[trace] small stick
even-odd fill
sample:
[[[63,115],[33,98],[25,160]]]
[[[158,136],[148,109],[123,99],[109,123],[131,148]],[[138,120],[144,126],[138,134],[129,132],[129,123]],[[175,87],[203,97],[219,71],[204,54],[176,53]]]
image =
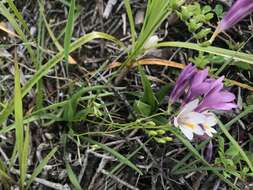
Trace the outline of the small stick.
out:
[[[139,190],[139,189],[124,181],[120,179],[116,176],[111,174],[105,170],[103,169],[102,168],[101,173],[103,173],[103,174],[108,176],[117,182],[123,185],[132,190]]]
[[[104,11],[103,16],[105,19],[109,19],[108,18],[111,12],[113,7],[117,2],[117,0],[109,0]]]
[[[43,179],[39,178],[35,177],[37,178],[34,178],[34,181],[50,188],[57,190],[67,190],[70,189],[65,186],[58,183],[56,183]],[[11,172],[14,174],[18,174],[18,175],[20,174],[19,170],[13,169],[12,167]],[[30,178],[31,176],[30,174],[26,174],[26,177]]]

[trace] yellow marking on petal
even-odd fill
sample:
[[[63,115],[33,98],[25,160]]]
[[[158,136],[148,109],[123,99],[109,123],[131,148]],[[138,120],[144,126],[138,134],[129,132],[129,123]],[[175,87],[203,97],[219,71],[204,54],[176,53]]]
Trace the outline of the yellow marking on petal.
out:
[[[195,127],[196,126],[192,123],[188,123],[184,126],[187,128],[194,129]]]
[[[207,123],[203,124],[204,129],[209,129],[209,127]]]

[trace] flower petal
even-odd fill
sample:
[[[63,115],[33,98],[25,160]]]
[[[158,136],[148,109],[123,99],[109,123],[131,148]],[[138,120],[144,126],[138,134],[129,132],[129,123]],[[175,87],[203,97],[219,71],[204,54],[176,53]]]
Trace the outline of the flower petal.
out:
[[[206,120],[205,121],[206,125],[210,126],[211,127],[217,124],[217,120],[215,114],[214,114],[210,112],[205,112],[204,115],[206,116]]]
[[[186,127],[182,126],[179,127],[184,135],[190,140],[194,139],[193,138],[193,131],[190,129]]]
[[[200,124],[204,123],[206,119],[205,115],[202,113],[194,112],[190,112],[185,115],[185,119],[187,123],[193,123],[197,125]]]
[[[199,101],[200,100],[196,99],[192,101],[184,105],[184,106],[180,112],[179,115],[191,112],[195,109],[196,109],[199,103]]]
[[[203,135],[205,133],[203,129],[198,125],[196,126],[195,127],[193,130],[194,133],[198,135]]]
[[[231,27],[237,23],[253,11],[253,1],[251,0],[237,0],[229,10],[221,21],[219,25],[219,29],[222,31],[223,31]]]

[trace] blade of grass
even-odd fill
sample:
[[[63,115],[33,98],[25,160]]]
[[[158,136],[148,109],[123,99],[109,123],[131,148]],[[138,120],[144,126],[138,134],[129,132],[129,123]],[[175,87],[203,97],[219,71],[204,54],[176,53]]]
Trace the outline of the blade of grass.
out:
[[[55,153],[58,149],[58,147],[56,147],[50,151],[48,155],[47,153],[47,155],[40,163],[35,169],[32,174],[31,177],[30,177],[28,182],[26,188],[28,190],[30,186],[34,180],[41,172],[44,168],[44,166],[48,163],[51,158]]]
[[[25,181],[27,173],[28,159],[29,152],[30,146],[29,147],[30,141],[29,127],[28,129],[27,127],[25,134],[25,138],[23,144],[22,156],[21,163],[20,168],[21,166],[20,175],[22,189],[24,189]]]
[[[211,46],[205,47],[201,46],[197,44],[185,42],[160,42],[162,43],[157,43],[159,44],[155,47],[174,47],[191,49],[195,50],[212,54],[219,55],[224,57],[233,59],[238,61],[247,62],[245,63],[253,64],[253,55],[249,54],[225,49]]]
[[[45,28],[43,24],[43,20],[42,17],[43,13],[41,9],[42,8],[39,8],[39,12],[38,29],[38,34],[37,41],[38,41],[36,45],[37,45],[36,58],[36,63],[35,67],[38,71],[41,66],[43,61],[43,52],[40,47],[44,48],[45,32]],[[37,82],[36,89],[37,87],[36,96],[36,107],[37,109],[41,109],[43,106],[43,91],[44,89],[43,82],[41,79]],[[43,4],[44,6],[44,0],[41,0],[41,2],[39,1],[40,2],[39,5]]]
[[[65,29],[64,44],[64,50],[65,50],[64,52],[66,61],[68,61],[69,52],[71,40],[72,35],[73,31],[74,21],[75,5],[75,0],[71,0],[71,3],[68,15],[67,24]]]
[[[105,145],[91,139],[86,137],[80,137],[84,140],[92,144],[94,144],[108,152],[114,156],[121,162],[127,165],[136,171],[141,175],[143,175],[141,171],[128,159],[113,149]]]
[[[48,71],[64,58],[64,50],[62,50],[51,59],[38,70],[30,80],[26,83],[22,89],[22,97],[24,97],[41,78],[48,73]],[[71,44],[70,48],[70,52],[71,52],[79,48],[83,45],[95,39],[106,39],[114,42],[122,47],[124,47],[124,45],[118,40],[112,36],[104,33],[98,32],[93,32],[88,34],[87,34],[77,40]],[[2,124],[11,113],[13,111],[13,107],[14,103],[11,99],[2,112],[0,116],[0,124]]]
[[[129,21],[130,28],[131,32],[132,46],[133,48],[135,46],[136,36],[137,35],[135,29],[135,25],[133,16],[132,11],[129,0],[124,0],[124,2],[127,13]],[[135,48],[131,49],[133,50]]]
[[[242,148],[237,142],[230,134],[227,130],[226,128],[221,121],[217,118],[219,127],[221,130],[233,145],[233,146],[237,147],[236,148],[239,152],[244,160],[247,164],[251,171],[252,173],[253,171],[253,161],[250,160]]]
[[[63,49],[63,48],[59,42],[58,41],[50,27],[48,23],[44,14],[42,14],[43,20],[48,32],[48,33],[50,36],[55,45],[58,50],[58,51],[62,51]],[[76,64],[76,62],[70,55],[68,58],[68,63],[72,64]],[[43,9],[43,8],[44,7],[40,8]]]
[[[28,40],[26,36],[23,32],[13,15],[10,13],[8,7],[7,9],[3,2],[0,2],[0,14],[1,14],[8,20],[19,36],[24,43],[24,44],[27,49],[33,63],[35,62],[35,58],[34,53],[32,49],[31,45]]]
[[[16,128],[15,132],[16,136],[16,141],[18,156],[19,160],[20,178],[20,184],[23,189],[24,181],[24,176],[22,164],[23,147],[24,139],[23,119],[23,111],[22,98],[20,82],[20,74],[18,65],[16,61],[15,62],[15,80],[14,99],[15,123]]]
[[[30,34],[30,31],[26,23],[26,22],[21,14],[18,10],[16,6],[13,2],[12,0],[7,0],[7,2],[9,6],[14,13],[15,15],[18,19],[18,20],[21,24],[28,34]]]
[[[75,188],[77,190],[82,190],[82,188],[78,181],[78,180],[71,167],[69,163],[67,161],[66,163],[66,167],[68,176],[70,180],[70,181]]]

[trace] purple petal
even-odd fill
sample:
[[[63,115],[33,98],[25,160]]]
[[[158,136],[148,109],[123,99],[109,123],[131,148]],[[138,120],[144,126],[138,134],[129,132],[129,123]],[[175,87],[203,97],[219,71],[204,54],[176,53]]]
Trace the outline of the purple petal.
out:
[[[231,27],[237,23],[253,11],[253,1],[251,0],[237,0],[229,10],[221,21],[219,25],[220,30],[223,31]]]
[[[182,95],[189,84],[189,82],[190,80],[197,70],[196,67],[189,64],[184,69],[180,74],[172,91],[170,95],[170,102],[173,103]]]
[[[234,94],[227,91],[224,91],[220,92],[220,94],[221,98],[222,96],[222,101],[225,102],[229,102],[234,101],[236,97],[235,96]]]
[[[208,89],[210,85],[208,82],[205,82],[208,76],[208,69],[204,69],[206,70],[197,71],[194,76],[190,83],[190,87],[186,96],[185,101],[186,103],[191,101],[199,96],[203,95]]]
[[[194,76],[192,81],[191,84],[192,86],[196,86],[200,84],[207,78],[208,74],[208,68],[205,69],[201,71],[196,72],[195,76]]]

